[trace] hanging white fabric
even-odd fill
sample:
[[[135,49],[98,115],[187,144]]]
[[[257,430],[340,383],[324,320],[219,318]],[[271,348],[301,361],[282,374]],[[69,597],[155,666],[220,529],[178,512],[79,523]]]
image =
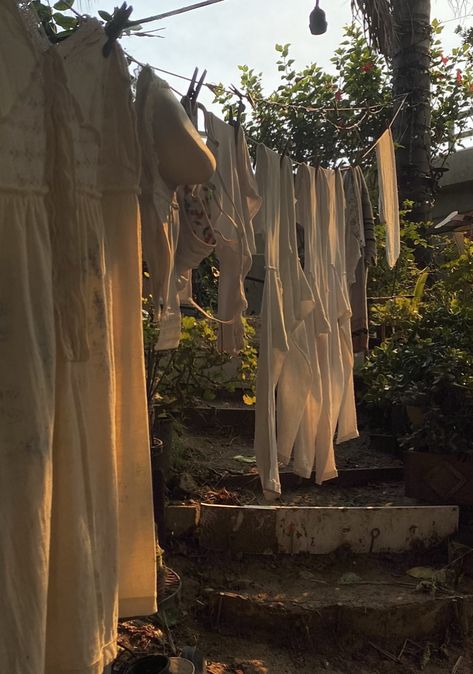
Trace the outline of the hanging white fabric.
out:
[[[294,190],[291,160],[287,156],[283,158],[260,144],[257,150],[256,175],[260,194],[263,198],[263,206],[255,221],[255,230],[265,236],[265,256],[266,270],[264,287],[256,393],[255,426],[255,450],[258,468],[265,496],[270,500],[281,494],[278,461],[289,462],[309,391],[312,374],[306,328],[304,320],[314,307],[313,296],[300,265],[297,253]],[[276,386],[278,391],[276,408]]]
[[[253,255],[256,251],[252,221],[261,206],[261,202],[252,168],[245,137],[241,127],[235,137],[235,128],[218,119],[213,113],[206,112],[206,129],[208,146],[216,158],[217,170],[213,180],[215,187],[214,212],[212,223],[217,234],[216,251],[220,266],[218,297],[218,311],[219,319],[228,324],[219,326],[219,346],[222,351],[235,355],[243,348],[244,342],[243,315],[247,307],[244,285],[244,281],[251,267]]]
[[[399,202],[395,154],[391,129],[387,129],[378,140],[376,148],[379,188],[379,210],[381,222],[385,224],[386,230],[386,256],[389,267],[394,268],[400,253],[400,225]]]

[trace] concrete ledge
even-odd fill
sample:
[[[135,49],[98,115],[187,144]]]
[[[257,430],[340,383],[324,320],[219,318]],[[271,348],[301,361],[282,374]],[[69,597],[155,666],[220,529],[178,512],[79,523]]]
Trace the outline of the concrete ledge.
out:
[[[165,512],[165,520],[166,528],[170,535],[175,537],[179,537],[194,533],[198,525],[200,516],[200,507],[195,504],[184,504],[182,505],[167,505]]]
[[[317,555],[329,554],[342,546],[349,546],[355,554],[370,553],[404,552],[419,544],[427,548],[435,546],[458,531],[459,508],[454,506],[341,507],[226,506],[201,503],[200,545],[210,550],[250,554],[270,554],[279,553],[294,554],[305,553]]]

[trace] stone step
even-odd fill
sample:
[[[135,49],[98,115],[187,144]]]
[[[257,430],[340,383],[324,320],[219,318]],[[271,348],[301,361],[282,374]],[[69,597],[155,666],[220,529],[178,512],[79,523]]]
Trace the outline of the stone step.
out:
[[[303,553],[314,555],[327,555],[341,548],[348,548],[355,554],[374,553],[399,553],[418,547],[429,548],[434,547],[458,531],[459,508],[454,506],[307,507],[287,506],[229,506],[202,503],[199,532],[200,547],[208,550],[241,554],[286,554],[293,555]]]
[[[291,647],[296,644],[300,651],[323,651],[325,645],[336,639],[340,645],[358,640],[370,640],[381,647],[390,648],[390,644],[396,643],[400,646],[405,638],[415,641],[445,637],[446,631],[457,628],[464,634],[469,633],[473,610],[473,585],[457,591],[430,592],[418,590],[418,582],[407,576],[395,577],[382,567],[369,568],[371,561],[361,564],[363,570],[358,581],[355,574],[345,574],[352,582],[327,578],[323,573],[305,571],[302,579],[295,568],[293,575],[281,574],[277,568],[271,572],[265,567],[264,581],[254,583],[255,587],[236,592],[209,588],[206,594],[213,627],[220,631]]]

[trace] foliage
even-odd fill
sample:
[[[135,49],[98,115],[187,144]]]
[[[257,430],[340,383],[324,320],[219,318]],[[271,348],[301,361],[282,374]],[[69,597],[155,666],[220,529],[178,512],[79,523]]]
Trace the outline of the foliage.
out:
[[[421,299],[419,289],[413,298],[396,298],[381,306],[375,307],[373,312],[375,323],[389,323],[393,334],[371,353],[361,373],[366,387],[365,402],[387,413],[393,405],[416,405],[423,409],[423,423],[405,439],[406,446],[433,451],[473,451],[473,297],[471,290],[473,279],[473,244],[469,244],[464,255],[443,263],[435,274],[436,280]],[[444,251],[444,256],[448,258],[450,251]]]
[[[250,405],[254,403],[254,399],[257,357],[256,349],[253,343],[255,332],[249,323],[245,321],[245,344],[238,361],[227,354],[221,354],[217,347],[218,328],[209,320],[182,315],[181,326],[181,339],[179,347],[175,350],[161,352],[154,350],[159,333],[159,324],[154,320],[151,302],[144,299],[143,319],[147,390],[149,408],[153,413],[157,410],[159,415],[181,416],[184,410],[200,402],[211,402],[222,391],[233,392],[241,388],[243,401]]]
[[[401,101],[393,101],[391,71],[388,60],[371,48],[359,27],[353,25],[345,27],[344,38],[331,60],[335,73],[327,72],[314,62],[298,71],[290,54],[290,45],[275,45],[278,54],[277,65],[282,81],[272,93],[265,97],[262,74],[246,65],[240,65],[240,90],[251,104],[251,112],[242,115],[242,122],[249,136],[279,151],[287,148],[296,161],[319,162],[331,166],[341,161],[360,161],[366,165],[372,164],[373,154],[364,156],[371,145],[385,129],[393,116],[393,110]],[[460,143],[459,135],[468,126],[471,104],[473,73],[472,35],[467,31],[462,32],[462,45],[447,55],[443,51],[441,41],[442,24],[433,20],[432,65],[432,165],[444,156],[446,149],[453,151]],[[220,84],[215,90],[216,101],[222,105],[227,115],[239,100]]]

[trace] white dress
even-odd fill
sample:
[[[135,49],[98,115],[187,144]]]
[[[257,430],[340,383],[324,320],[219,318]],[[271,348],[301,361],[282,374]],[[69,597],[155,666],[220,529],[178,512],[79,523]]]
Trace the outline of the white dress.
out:
[[[31,41],[14,0],[1,0],[0,49],[0,149],[0,516],[0,659],[2,671],[14,674],[43,674],[45,650],[52,484],[52,456],[56,349],[52,271],[52,255],[47,207],[47,151],[45,119],[46,106],[42,56]]]
[[[333,456],[333,445],[330,416],[331,397],[328,356],[328,337],[330,329],[326,314],[326,307],[324,277],[326,270],[323,257],[324,251],[321,232],[317,225],[319,220],[316,178],[316,169],[302,164],[298,170],[296,178],[297,220],[304,228],[304,270],[313,293],[315,304],[314,310],[306,319],[306,324],[312,369],[311,385],[295,444],[293,472],[308,479],[315,467],[318,483],[333,476],[334,471]],[[316,443],[319,437],[318,447],[319,453],[316,457]]]
[[[256,172],[259,191],[263,199],[263,206],[255,221],[255,229],[265,237],[265,255],[266,269],[262,306],[260,347],[256,388],[255,449],[256,459],[264,494],[269,500],[281,494],[278,461],[285,463],[289,462],[309,391],[312,375],[307,335],[304,319],[314,308],[313,296],[300,266],[297,254],[295,223],[295,202],[291,160],[286,157],[281,159],[279,155],[263,146],[258,146]],[[276,386],[277,390],[277,428],[276,423]]]

